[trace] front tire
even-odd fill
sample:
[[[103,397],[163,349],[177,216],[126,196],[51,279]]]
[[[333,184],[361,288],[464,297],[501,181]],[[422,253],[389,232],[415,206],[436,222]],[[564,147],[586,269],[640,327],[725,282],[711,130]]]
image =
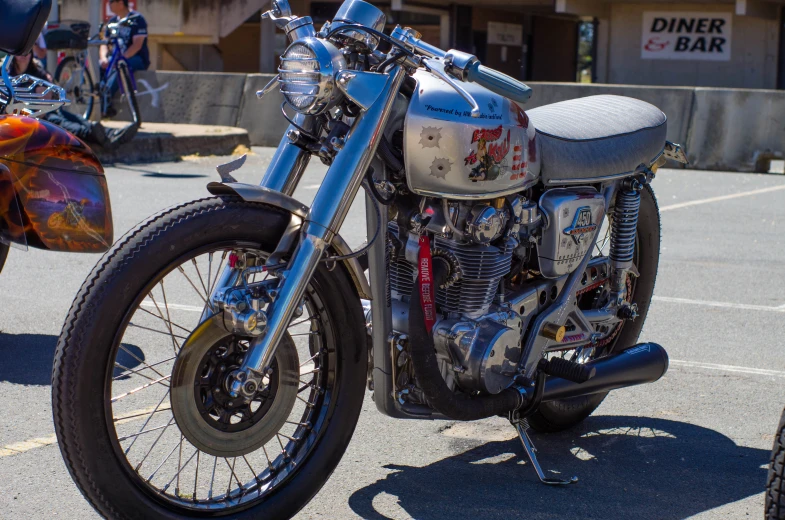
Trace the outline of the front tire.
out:
[[[636,343],[648,313],[657,275],[660,250],[660,239],[661,227],[659,211],[655,195],[650,185],[646,184],[641,193],[640,210],[637,231],[635,264],[641,275],[634,280],[632,303],[637,304],[639,315],[637,319],[625,322],[612,344],[606,347],[602,354],[606,355],[626,349]],[[542,403],[537,412],[529,418],[529,425],[537,431],[545,433],[562,431],[573,427],[583,421],[597,409],[608,394],[601,393]]]
[[[200,293],[205,272],[204,252],[210,251],[210,272],[214,269],[212,251],[273,251],[289,219],[288,213],[272,207],[231,198],[210,198],[172,208],[146,221],[123,237],[93,270],[72,305],[57,346],[52,383],[54,422],[62,454],[72,477],[88,501],[100,514],[112,518],[185,518],[199,516],[282,519],[291,517],[319,491],[339,462],[352,436],[362,405],[367,367],[362,309],[347,272],[340,264],[331,271],[320,266],[307,289],[303,309],[309,314],[305,332],[291,334],[304,320],[294,320],[285,339],[304,335],[293,355],[300,359],[298,399],[309,404],[301,405],[289,418],[290,430],[272,439],[263,452],[250,442],[241,456],[215,456],[197,449],[177,426],[177,416],[167,406],[176,406],[166,384],[180,359],[177,348],[189,335],[180,316],[189,311],[197,323],[203,307],[181,304],[189,295],[209,293],[210,277]],[[240,337],[233,348],[206,349],[194,386],[198,406],[215,407],[219,400],[220,384],[209,398],[199,400],[202,382],[213,376],[216,365],[209,356],[219,356],[218,364],[231,364],[229,353],[243,352]],[[204,417],[222,428],[220,436],[240,428],[247,439],[258,422],[242,430],[243,413],[224,419],[218,412]],[[275,396],[272,380],[283,381],[277,372],[270,376],[267,391]],[[150,332],[153,328],[164,332],[160,343]],[[275,355],[278,365],[297,366]],[[152,389],[158,393],[144,399],[142,395]],[[156,318],[153,327],[140,320]],[[189,368],[178,373],[194,373]]]

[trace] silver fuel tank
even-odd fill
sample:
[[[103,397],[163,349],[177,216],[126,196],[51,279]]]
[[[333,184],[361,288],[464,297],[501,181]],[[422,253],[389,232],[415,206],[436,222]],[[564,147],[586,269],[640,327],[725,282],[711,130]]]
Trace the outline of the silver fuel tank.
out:
[[[470,105],[449,85],[429,72],[421,69],[413,75],[418,84],[407,111],[404,127],[404,157],[409,189],[416,194],[454,199],[484,199],[513,193],[529,187],[538,182],[540,168],[535,129],[522,108],[517,104],[474,83],[461,83],[462,87],[474,97],[480,108],[480,118],[471,118]]]

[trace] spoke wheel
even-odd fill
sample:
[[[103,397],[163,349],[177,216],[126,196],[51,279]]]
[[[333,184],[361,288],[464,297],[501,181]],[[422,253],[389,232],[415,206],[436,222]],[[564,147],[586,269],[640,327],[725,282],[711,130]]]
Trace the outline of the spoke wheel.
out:
[[[259,499],[278,485],[304,459],[323,425],[319,418],[323,406],[330,401],[333,389],[328,380],[331,362],[327,353],[324,321],[329,319],[317,311],[325,305],[313,288],[308,289],[302,316],[294,320],[276,354],[272,372],[251,402],[230,398],[224,381],[231,371],[240,367],[250,339],[231,335],[211,319],[196,327],[206,305],[209,286],[217,279],[230,251],[237,251],[241,244],[228,244],[222,248],[188,255],[171,266],[147,289],[130,315],[115,353],[114,375],[107,391],[117,449],[140,484],[163,499],[194,509],[228,508]],[[243,249],[243,254],[264,258],[265,252]],[[133,349],[137,365],[130,367],[127,359]],[[128,419],[139,414],[138,421]]]
[[[89,120],[93,108],[95,98],[94,93],[95,89],[93,79],[89,69],[82,63],[72,56],[65,58],[59,63],[55,73],[54,81],[66,91],[66,97],[71,101],[70,105],[63,107],[64,110],[80,116]]]
[[[206,199],[161,215],[127,237],[91,275],[74,304],[58,346],[53,384],[53,406],[61,448],[72,476],[96,509],[110,517],[163,517],[181,518],[196,514],[229,515],[235,518],[289,518],[318,491],[339,461],[353,432],[363,399],[367,358],[362,340],[365,334],[361,308],[345,268],[320,267],[306,290],[300,314],[293,319],[257,394],[247,402],[229,397],[225,377],[242,363],[251,338],[232,335],[214,323],[221,318],[207,303],[217,280],[236,251],[262,262],[277,245],[277,237],[289,220],[258,204]],[[258,222],[265,222],[270,237],[258,236]],[[251,275],[250,283],[262,281],[267,273]],[[100,381],[93,375],[102,371],[107,375]],[[95,409],[103,409],[100,422]]]

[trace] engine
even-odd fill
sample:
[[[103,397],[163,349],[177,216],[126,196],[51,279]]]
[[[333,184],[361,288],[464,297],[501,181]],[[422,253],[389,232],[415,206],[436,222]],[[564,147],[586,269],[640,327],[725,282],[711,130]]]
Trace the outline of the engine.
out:
[[[523,306],[509,304],[520,299],[519,288],[505,290],[505,281],[525,271],[539,272],[537,279],[562,277],[575,270],[591,244],[604,208],[604,198],[594,188],[549,190],[538,204],[517,196],[481,202],[434,202],[432,206],[425,204],[404,230],[399,227],[401,219],[388,223],[389,294],[393,311],[393,329],[401,333],[408,332],[408,303],[416,284],[420,233],[426,231],[433,236],[431,251],[433,258],[443,258],[449,266],[448,282],[435,289],[438,315],[433,331],[433,339],[444,378],[452,388],[457,387],[466,392],[497,394],[512,384],[522,355],[522,339],[529,320],[537,308],[529,306],[524,316]],[[404,355],[398,357],[398,388],[408,387],[407,398],[416,402],[416,389]]]

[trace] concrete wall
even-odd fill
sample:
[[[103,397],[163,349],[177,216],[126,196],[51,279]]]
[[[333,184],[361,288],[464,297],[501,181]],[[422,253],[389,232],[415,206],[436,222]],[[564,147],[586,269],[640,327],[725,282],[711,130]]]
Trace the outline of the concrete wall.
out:
[[[731,59],[727,62],[715,61],[647,60],[640,59],[643,11],[733,12],[733,4],[677,4],[673,3],[627,4],[610,4],[610,35],[607,41],[609,56],[607,82],[612,83],[643,85],[685,85],[711,87],[750,88],[776,88],[778,45],[778,19],[766,19],[748,16],[733,16]]]
[[[781,123],[785,108],[785,91],[750,89],[730,89],[531,82],[534,94],[525,109],[590,95],[609,94],[633,97],[649,102],[663,110],[668,117],[668,139],[686,146],[691,167],[699,169],[734,171],[768,171],[769,159],[785,157],[785,126]],[[247,130],[252,145],[277,146],[288,124],[281,114],[282,95],[275,89],[260,101],[255,93],[266,85],[273,76],[264,74],[245,74],[157,72],[148,71],[138,75],[140,107],[144,121],[236,126]]]

